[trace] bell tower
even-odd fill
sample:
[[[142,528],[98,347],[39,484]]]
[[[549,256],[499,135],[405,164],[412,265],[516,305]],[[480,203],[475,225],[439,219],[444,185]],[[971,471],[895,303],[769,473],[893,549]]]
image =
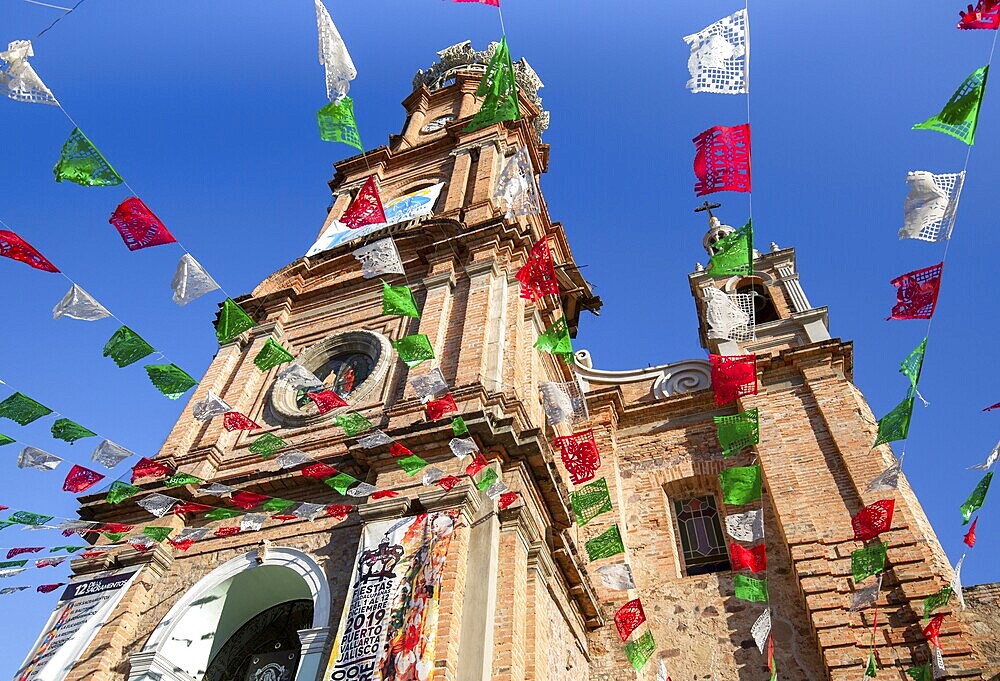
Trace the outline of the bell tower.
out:
[[[701,346],[712,353],[721,355],[764,354],[830,339],[827,307],[812,307],[800,282],[794,248],[781,248],[772,241],[764,254],[754,247],[752,272],[746,275],[713,278],[699,262],[688,279],[698,314]],[[722,206],[706,202],[694,211],[708,213],[708,228],[702,241],[709,259],[715,254],[715,243],[735,231],[733,227],[722,223],[711,211]],[[722,293],[726,298],[719,296],[715,291]]]
[[[196,531],[199,538],[182,549],[163,543],[148,551],[116,550],[101,564],[79,563],[78,578],[115,565],[136,566],[140,574],[90,645],[62,678],[104,681],[243,677],[245,660],[259,658],[251,630],[265,629],[275,642],[301,641],[300,648],[280,651],[300,680],[325,678],[323,668],[355,638],[341,636],[352,583],[392,578],[382,558],[402,555],[388,538],[400,522],[445,514],[456,523],[438,585],[413,596],[441,596],[432,657],[419,663],[433,667],[436,681],[547,678],[550,669],[586,670],[588,632],[605,623],[572,520],[565,470],[557,466],[537,384],[574,380],[569,364],[532,346],[549,326],[564,317],[573,337],[581,315],[602,305],[576,267],[563,226],[552,220],[539,190],[540,212],[511,218],[495,190],[504,164],[519,150],[526,150],[535,187],[548,166],[549,147],[541,140],[549,120],[538,93],[543,84],[524,59],[514,63],[521,118],[465,131],[481,103],[475,93],[497,44],[479,52],[468,41],[440,51],[438,62],[418,73],[404,102],[406,122],[386,145],[335,163],[328,216],[309,254],[278,270],[237,302],[255,326],[222,345],[155,460],[204,482],[171,488],[164,479],[140,482],[141,494],[116,505],[97,495],[83,499],[82,518],[132,525],[169,525],[177,533]],[[503,510],[475,483],[452,441],[458,433],[450,418],[433,419],[414,384],[438,371],[468,430],[466,438],[506,487],[519,493],[519,502]],[[367,277],[353,251],[391,237],[404,274],[381,276],[411,290],[420,317],[383,314],[381,282]],[[289,364],[262,370],[253,361],[269,341],[289,350],[296,363],[322,381],[330,376],[349,406],[324,413],[278,376]],[[531,303],[522,298],[516,274],[537,242],[549,243],[560,292]],[[338,221],[365,181],[373,176],[386,209],[388,223],[350,231]],[[253,526],[204,513],[209,508],[231,509],[233,495],[259,495],[302,504],[272,515],[258,513]],[[190,409],[210,393],[262,427],[251,432],[224,430],[222,419],[198,420]],[[392,342],[417,334],[425,334],[435,357],[412,368],[400,359]],[[347,413],[363,415],[387,440],[370,447],[337,420]],[[174,513],[157,521],[135,502],[154,493],[178,500]],[[345,493],[305,472],[302,464],[348,476],[359,484]],[[423,474],[402,468],[390,440],[427,464]],[[288,448],[264,457],[254,442],[271,435]],[[376,568],[355,569],[354,553],[363,546]],[[292,606],[299,615],[283,624],[277,614]],[[438,486],[440,476],[455,476],[456,485]]]

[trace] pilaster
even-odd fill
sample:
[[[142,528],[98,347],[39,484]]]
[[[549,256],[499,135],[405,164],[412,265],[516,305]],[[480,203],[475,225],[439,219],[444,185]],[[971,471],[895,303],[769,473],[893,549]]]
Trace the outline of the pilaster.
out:
[[[496,681],[519,681],[525,678],[528,646],[526,629],[528,594],[527,582],[529,541],[526,536],[529,526],[526,509],[520,507],[515,513],[504,519],[500,526],[499,551],[503,558],[498,567],[497,576],[497,591],[504,595],[497,604],[494,628],[493,654],[494,660],[492,678]]]
[[[471,168],[473,163],[471,154],[472,148],[468,146],[462,146],[452,150],[449,154],[453,160],[452,167],[451,179],[446,188],[446,194],[444,211],[448,213],[462,209],[465,205]]]
[[[499,273],[494,258],[477,261],[466,266],[464,272],[468,280],[468,290],[465,295],[464,323],[462,325],[461,342],[455,343],[451,346],[458,355],[458,366],[454,384],[461,386],[482,382],[487,363],[487,354],[490,350],[488,333],[490,328],[491,294],[494,279]]]
[[[116,671],[125,659],[125,652],[133,641],[142,617],[156,597],[156,586],[171,567],[174,561],[169,551],[159,544],[151,552],[143,553],[132,551],[121,555],[112,567],[139,567],[141,572],[128,587],[121,600],[105,621],[97,635],[79,656],[75,665],[64,677],[64,681],[110,681],[120,678]],[[184,673],[176,670],[161,659],[154,662],[152,657],[142,657],[133,664],[128,681],[158,681],[163,678],[172,681],[195,681]],[[80,574],[75,566],[74,573]]]
[[[299,666],[294,681],[319,681],[321,675],[327,647],[331,631],[331,627],[321,627],[317,628],[299,630],[298,634],[301,645]]]

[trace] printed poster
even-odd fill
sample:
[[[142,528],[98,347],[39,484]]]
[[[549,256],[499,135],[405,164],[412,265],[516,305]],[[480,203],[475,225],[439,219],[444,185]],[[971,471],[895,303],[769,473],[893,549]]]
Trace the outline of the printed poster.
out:
[[[333,221],[308,251],[305,256],[311,256],[364,236],[381,230],[389,226],[431,214],[445,183],[439,183],[432,186],[404,195],[383,204],[386,222],[354,229],[350,229],[338,221]]]
[[[324,681],[430,681],[433,675],[440,589],[447,553],[456,522],[454,513],[443,512],[369,524],[363,532],[355,562],[354,578],[349,588],[346,603]]]
[[[14,677],[15,681],[60,681],[75,664],[77,660],[91,642],[102,625],[118,604],[139,571],[135,567],[103,573],[99,576],[74,577],[63,592],[41,635],[28,654],[23,665]]]

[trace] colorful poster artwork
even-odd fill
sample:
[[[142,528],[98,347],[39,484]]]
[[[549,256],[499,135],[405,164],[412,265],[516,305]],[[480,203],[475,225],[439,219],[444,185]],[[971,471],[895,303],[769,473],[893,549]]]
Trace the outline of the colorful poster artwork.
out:
[[[440,590],[448,550],[456,522],[453,513],[440,512],[369,524],[364,530],[356,558],[354,580],[349,588],[345,607],[324,679],[328,681],[430,681],[433,676]]]
[[[110,615],[139,571],[132,568],[106,573],[98,577],[74,578],[66,587],[56,607],[39,638],[29,652],[21,668],[15,675],[15,681],[58,681],[64,678]]]
[[[351,241],[361,238],[395,224],[431,214],[445,183],[439,183],[429,187],[421,189],[383,203],[386,222],[367,226],[352,230],[337,220],[331,223],[307,252],[305,256],[312,256]]]

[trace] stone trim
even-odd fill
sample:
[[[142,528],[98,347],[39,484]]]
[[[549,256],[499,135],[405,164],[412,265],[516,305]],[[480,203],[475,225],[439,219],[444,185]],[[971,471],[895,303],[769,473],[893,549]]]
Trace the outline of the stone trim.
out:
[[[284,422],[298,426],[311,425],[319,422],[332,420],[335,416],[356,409],[356,405],[366,404],[382,383],[395,359],[390,340],[381,333],[367,330],[353,330],[334,333],[312,345],[298,356],[295,362],[314,372],[329,358],[339,352],[362,352],[373,357],[374,367],[370,375],[348,395],[349,405],[320,415],[314,405],[307,405],[304,412],[296,406],[296,393],[273,382],[269,393],[268,405],[274,414]]]
[[[598,383],[604,385],[617,385],[653,381],[653,394],[658,399],[664,399],[680,393],[694,392],[709,388],[711,384],[711,369],[708,361],[693,359],[670,363],[648,368],[620,371],[599,370],[593,368],[590,353],[586,350],[581,350],[576,353],[575,374],[585,393],[590,391],[590,383]]]
[[[314,606],[313,629],[307,630],[313,632],[327,627],[330,619],[331,597],[328,580],[322,567],[308,554],[297,548],[263,545],[259,548],[231,559],[205,576],[181,596],[152,632],[142,650],[129,656],[131,670],[128,681],[155,681],[166,679],[173,681],[195,681],[185,673],[176,671],[177,666],[162,655],[161,651],[186,610],[198,599],[220,584],[244,571],[263,565],[286,567],[298,573],[306,583],[313,597]],[[309,653],[314,656],[319,634],[308,641]],[[306,680],[304,660],[299,669],[298,680]]]

